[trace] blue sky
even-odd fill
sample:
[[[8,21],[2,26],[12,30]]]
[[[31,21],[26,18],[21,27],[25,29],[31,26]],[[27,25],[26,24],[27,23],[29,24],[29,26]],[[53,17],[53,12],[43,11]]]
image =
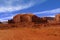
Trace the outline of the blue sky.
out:
[[[42,16],[52,16],[52,17],[56,15],[58,13],[60,13],[60,0],[0,0],[0,21],[3,21],[13,18],[14,15],[21,13],[32,13],[36,15],[41,17]]]

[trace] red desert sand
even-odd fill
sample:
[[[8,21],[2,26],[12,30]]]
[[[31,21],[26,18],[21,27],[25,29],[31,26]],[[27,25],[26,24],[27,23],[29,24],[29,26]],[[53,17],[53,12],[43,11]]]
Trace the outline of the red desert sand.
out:
[[[35,15],[31,14],[19,14],[13,17],[13,19],[7,21],[9,22],[4,23],[5,22],[1,23],[3,22],[0,22],[0,40],[60,40],[60,22],[59,19],[60,21],[60,16],[58,15],[57,14],[54,18],[52,17],[53,18],[49,17],[45,17],[41,18]]]

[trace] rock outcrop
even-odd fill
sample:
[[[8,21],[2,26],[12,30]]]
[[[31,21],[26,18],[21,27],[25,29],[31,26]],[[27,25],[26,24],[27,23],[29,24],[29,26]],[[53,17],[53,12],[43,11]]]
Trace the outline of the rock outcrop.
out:
[[[58,14],[55,16],[55,20],[58,22],[60,22],[60,14]]]
[[[1,21],[0,24],[2,23]]]
[[[35,15],[31,14],[19,14],[15,16],[14,15],[13,20],[16,24],[17,23],[25,22],[25,23],[29,22],[40,23],[46,23],[47,21],[47,19],[45,18],[41,18]]]
[[[32,14],[19,14],[13,17],[13,21],[16,23],[25,22],[31,22],[36,18],[38,17]]]
[[[8,19],[8,23],[14,23],[13,19],[9,20]]]

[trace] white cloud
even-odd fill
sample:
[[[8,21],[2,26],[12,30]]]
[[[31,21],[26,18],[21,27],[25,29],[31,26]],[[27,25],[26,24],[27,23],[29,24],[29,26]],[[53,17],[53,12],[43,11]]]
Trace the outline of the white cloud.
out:
[[[53,15],[46,15],[48,16],[44,16],[47,17],[56,17]]]
[[[9,12],[19,10],[21,10],[31,7],[36,4],[40,3],[40,4],[45,2],[47,0],[1,0],[0,5],[0,12]]]
[[[9,20],[4,20],[0,19],[0,22],[8,21]]]
[[[20,10],[26,9],[35,5],[39,3],[40,4],[45,2],[47,0],[25,0],[26,1],[30,1],[26,3],[25,1],[24,3],[24,0],[1,0],[0,3],[0,13],[3,12],[10,12]],[[2,18],[4,17],[0,18],[0,21],[4,21],[5,19],[5,21],[12,18],[12,16],[8,17]],[[17,4],[15,6],[11,5],[13,4]],[[5,16],[7,15],[2,14]],[[3,3],[3,1],[4,1],[4,2]]]
[[[56,8],[58,9],[49,10],[40,12],[36,12],[33,14],[51,14],[60,13],[60,8]]]
[[[10,17],[0,18],[4,20],[5,18],[5,20],[13,18],[13,16],[8,16]]]
[[[7,21],[13,18],[13,16],[9,16],[9,17],[2,18],[1,17],[0,22]]]
[[[16,0],[18,1],[14,0],[3,0],[2,3],[3,1],[2,5],[0,1],[0,12],[9,12],[19,10],[25,9],[33,6],[34,4],[34,2],[32,1],[27,2],[29,3],[25,3],[24,0]]]
[[[8,7],[0,7],[0,12],[9,12],[19,10],[25,9],[30,7],[34,4],[30,3],[28,4],[24,5],[26,6],[21,5],[23,6],[19,6],[13,7],[14,6]]]

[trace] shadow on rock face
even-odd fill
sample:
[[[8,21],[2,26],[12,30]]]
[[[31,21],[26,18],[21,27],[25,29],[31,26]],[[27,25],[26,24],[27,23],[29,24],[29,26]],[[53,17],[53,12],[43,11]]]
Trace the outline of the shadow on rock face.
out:
[[[13,19],[13,20],[15,23],[26,22],[32,22],[32,16],[36,16],[32,14],[18,14],[20,15],[16,15]]]
[[[6,29],[6,28],[15,28],[15,27],[34,27],[37,28],[38,27],[39,28],[39,27],[46,27],[47,26],[53,25],[54,27],[55,25],[60,25],[60,23],[58,23],[60,19],[60,16],[55,17],[55,21],[54,18],[51,18],[51,17],[42,17],[43,18],[39,17],[33,14],[19,14],[13,17],[13,19],[10,20],[8,20],[8,24],[2,24],[2,22],[0,22],[0,27],[1,29]],[[48,21],[49,20],[49,21]],[[56,21],[56,22],[55,22]],[[58,21],[58,22],[57,21]]]
[[[47,21],[48,20],[44,19],[32,14],[19,14],[13,17],[13,21],[16,23],[27,22],[25,23],[29,22],[40,23],[46,23]]]
[[[9,25],[10,23],[14,23],[13,19],[9,20],[8,21]]]

